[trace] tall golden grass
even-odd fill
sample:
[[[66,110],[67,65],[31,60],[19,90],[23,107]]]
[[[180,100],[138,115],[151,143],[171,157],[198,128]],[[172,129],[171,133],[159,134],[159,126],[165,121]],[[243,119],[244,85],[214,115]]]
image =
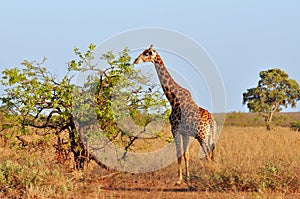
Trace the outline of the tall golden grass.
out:
[[[215,162],[196,161],[197,150],[200,150],[196,142],[191,148],[194,159],[191,166],[193,170],[192,184],[202,190],[217,191],[256,191],[260,192],[267,191],[296,192],[300,192],[300,152],[300,134],[290,130],[289,128],[278,127],[271,131],[267,131],[264,127],[225,127],[216,146]]]
[[[266,131],[264,127],[243,127],[225,126],[216,146],[214,163],[203,160],[199,160],[198,155],[200,148],[195,140],[190,147],[190,159],[191,181],[190,186],[199,192],[208,193],[208,197],[216,195],[219,199],[223,193],[236,193],[228,197],[236,197],[236,194],[254,193],[265,194],[269,197],[271,193],[288,194],[300,192],[300,134],[285,127],[277,127],[271,131]],[[56,162],[54,151],[50,146],[42,146],[41,148],[11,147],[0,148],[0,198],[7,197],[36,198],[66,198],[83,197],[89,195],[100,198],[105,198],[109,191],[104,189],[106,185],[101,181],[94,180],[108,174],[95,164],[85,171],[77,172],[71,171]],[[168,167],[152,173],[140,174],[133,174],[120,173],[116,176],[107,179],[109,189],[114,193],[118,194],[118,190],[133,190],[136,195],[144,191],[149,192],[151,186],[160,191],[159,195],[170,194],[171,190],[177,190],[173,187],[177,177],[177,170],[176,161]],[[158,144],[155,148],[163,145],[162,141],[149,140],[144,143],[135,146],[136,150],[148,151],[152,143]],[[169,138],[169,133],[163,138]],[[126,192],[127,196],[131,193]]]

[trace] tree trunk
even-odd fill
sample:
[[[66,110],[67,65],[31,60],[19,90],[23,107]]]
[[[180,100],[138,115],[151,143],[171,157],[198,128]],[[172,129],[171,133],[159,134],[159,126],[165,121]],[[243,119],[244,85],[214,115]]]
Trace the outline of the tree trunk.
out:
[[[266,117],[265,119],[266,123],[266,129],[270,131],[271,129],[271,123],[273,119],[273,117],[277,109],[277,105],[275,104],[271,109],[269,113]]]
[[[70,123],[69,136],[71,144],[71,152],[73,153],[74,157],[75,169],[84,169],[86,164],[88,164],[89,160],[90,160],[90,156],[85,146],[80,138],[79,134],[76,128],[74,120],[72,116],[70,116]]]
[[[266,123],[266,128],[269,132],[271,129],[271,121],[267,120]]]

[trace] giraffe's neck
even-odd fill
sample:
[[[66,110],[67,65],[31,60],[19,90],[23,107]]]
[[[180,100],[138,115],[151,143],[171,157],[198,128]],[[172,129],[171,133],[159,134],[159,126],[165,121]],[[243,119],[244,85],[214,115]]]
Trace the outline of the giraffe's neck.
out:
[[[159,79],[164,92],[168,100],[171,104],[171,107],[174,103],[174,101],[177,95],[177,93],[180,89],[181,87],[177,84],[168,71],[165,65],[159,55],[157,55],[156,60],[155,58],[154,65]]]

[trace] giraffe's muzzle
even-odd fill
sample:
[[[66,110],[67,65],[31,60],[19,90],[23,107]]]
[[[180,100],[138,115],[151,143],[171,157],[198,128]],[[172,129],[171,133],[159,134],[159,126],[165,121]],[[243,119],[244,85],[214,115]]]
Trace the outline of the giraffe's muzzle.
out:
[[[136,58],[133,64],[137,64],[141,63],[141,59],[139,58],[140,57]]]

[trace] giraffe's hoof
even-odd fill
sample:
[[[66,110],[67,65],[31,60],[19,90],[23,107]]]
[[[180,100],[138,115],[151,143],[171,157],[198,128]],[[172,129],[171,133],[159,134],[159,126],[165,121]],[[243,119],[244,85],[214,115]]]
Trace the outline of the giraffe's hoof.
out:
[[[182,180],[178,180],[175,184],[176,185],[180,185],[184,182]]]
[[[189,188],[190,191],[197,191],[198,189],[198,188],[190,185]]]

